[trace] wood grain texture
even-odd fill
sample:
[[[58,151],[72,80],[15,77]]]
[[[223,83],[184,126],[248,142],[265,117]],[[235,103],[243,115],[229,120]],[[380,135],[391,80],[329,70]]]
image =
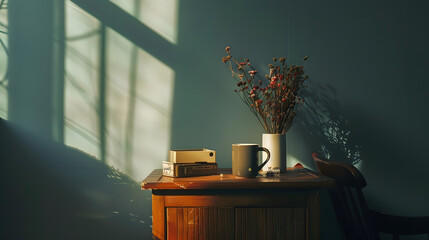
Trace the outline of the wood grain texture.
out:
[[[143,189],[152,189],[153,234],[156,239],[272,239],[319,239],[320,225],[320,209],[319,192],[321,187],[327,187],[334,183],[331,179],[322,177],[306,169],[289,170],[279,178],[254,178],[236,179],[225,171],[221,180],[220,175],[188,178],[168,178],[162,176],[162,172],[154,171],[142,184]]]
[[[290,194],[286,192],[280,192],[277,194],[245,194],[247,193],[237,194],[209,195],[169,195],[165,196],[165,206],[170,207],[194,207],[192,206],[207,207],[213,206],[222,207],[230,207],[234,206],[249,207],[304,207],[307,205],[306,200],[308,195],[316,193],[312,191],[310,192],[303,192],[299,195],[295,194]]]
[[[153,229],[153,235],[159,239],[164,239],[165,237],[165,224],[166,226],[165,217],[165,207],[164,209],[165,203],[165,196],[159,195],[152,195],[152,217],[153,225],[152,223]]]
[[[242,204],[226,207],[221,207],[214,205],[207,207],[193,207],[189,206],[185,207],[173,204],[170,207],[169,198],[192,198],[197,196],[162,196],[154,195],[154,206],[165,209],[166,220],[162,216],[162,211],[154,209],[153,224],[153,228],[154,236],[163,240],[164,233],[168,239],[319,239],[320,225],[320,220],[319,197],[318,192],[309,191],[312,193],[303,196],[297,195],[288,196],[303,202],[297,207],[293,205],[286,208],[287,204],[282,207],[267,207],[272,204],[268,201],[263,204],[259,203],[257,196],[253,196],[244,200]],[[220,198],[216,201],[210,201],[214,204],[222,199],[222,196],[203,196],[210,198]],[[251,207],[252,201],[266,207]],[[175,203],[181,203],[186,201],[182,200]],[[166,227],[163,234],[162,227]],[[194,204],[199,205],[195,200]],[[246,204],[250,206],[241,206]]]
[[[178,208],[177,211],[177,233],[178,231],[177,238],[179,240],[184,239],[184,227],[185,229],[183,218],[183,210],[182,208]],[[167,231],[168,233],[168,228]]]
[[[307,224],[306,220],[308,219],[306,216],[306,209],[302,209],[296,208],[294,211],[295,219],[294,217],[295,233],[295,239],[303,239],[318,240],[319,238],[319,224],[320,220],[318,218],[316,219],[311,219]],[[315,226],[312,225],[314,224]]]
[[[236,221],[235,218],[235,209],[233,208],[224,208],[225,212],[225,230],[224,239],[227,240],[234,240],[235,228],[234,226]]]
[[[167,231],[167,239],[177,239],[178,237],[178,214],[177,208],[167,208]]]
[[[188,222],[188,239],[195,239],[195,214],[196,208],[186,208],[188,209],[187,214],[188,214],[187,218]]]
[[[167,239],[184,239],[191,240],[220,239],[225,240],[230,239],[234,239],[233,221],[226,221],[226,219],[234,219],[234,213],[233,208],[167,208]]]
[[[235,215],[236,220],[235,231],[235,239],[240,240],[250,240],[254,239],[257,240],[261,239],[274,240],[285,239],[298,240],[302,240],[306,239],[306,230],[305,209],[303,208],[235,208]]]
[[[286,232],[283,234],[287,237],[284,239],[295,239],[296,237],[294,222],[295,222],[295,213],[294,209],[288,208],[289,209],[285,209],[285,220]]]
[[[307,233],[308,238],[306,239],[319,239],[320,237],[320,197],[319,193],[314,195],[308,196],[307,202],[308,200],[308,206],[306,210],[306,219],[308,228]]]
[[[162,176],[162,169],[156,169],[142,182],[141,189],[245,189],[266,188],[286,189],[301,188],[299,189],[312,188],[329,187],[334,185],[333,180],[305,168],[288,168],[287,173],[282,173],[280,177],[266,177],[244,178],[238,178],[231,174],[231,169],[218,169],[221,174],[208,176],[177,178]]]

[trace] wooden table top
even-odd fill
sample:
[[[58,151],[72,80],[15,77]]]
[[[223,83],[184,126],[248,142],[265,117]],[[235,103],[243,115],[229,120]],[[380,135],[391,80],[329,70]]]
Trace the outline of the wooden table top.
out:
[[[306,189],[315,188],[330,187],[334,185],[334,180],[305,168],[288,168],[286,173],[282,173],[279,177],[266,177],[258,176],[254,178],[238,178],[233,175],[231,169],[219,169],[218,174],[216,175],[194,177],[176,178],[164,176],[162,174],[162,169],[155,169],[142,183],[141,188],[145,190],[149,189],[156,190],[179,189],[256,189],[261,188],[284,189]]]

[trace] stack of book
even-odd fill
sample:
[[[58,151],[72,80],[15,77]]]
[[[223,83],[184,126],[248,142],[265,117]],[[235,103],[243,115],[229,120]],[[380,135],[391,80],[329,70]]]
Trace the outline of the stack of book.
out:
[[[163,175],[171,177],[185,177],[200,176],[213,175],[217,174],[216,152],[212,150],[206,149],[191,149],[187,150],[171,150],[169,156],[169,161],[163,161]]]

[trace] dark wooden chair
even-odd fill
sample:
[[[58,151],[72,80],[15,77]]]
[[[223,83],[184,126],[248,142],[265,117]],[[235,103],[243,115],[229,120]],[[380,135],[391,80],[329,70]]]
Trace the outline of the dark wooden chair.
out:
[[[338,222],[344,237],[348,240],[365,240],[380,239],[379,233],[388,233],[393,235],[393,239],[399,239],[399,235],[418,234],[427,234],[429,240],[429,217],[406,217],[389,215],[384,213],[377,212],[369,209],[361,189],[368,185],[362,174],[353,165],[330,161],[319,157],[315,152],[312,156],[320,173],[333,179],[336,181],[336,186],[330,189],[330,195]]]

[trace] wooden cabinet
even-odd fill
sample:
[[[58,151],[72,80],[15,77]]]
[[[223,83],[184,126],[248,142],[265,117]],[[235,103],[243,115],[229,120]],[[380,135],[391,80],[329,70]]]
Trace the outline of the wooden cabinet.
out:
[[[187,178],[177,178],[163,177],[161,170],[156,170],[143,181],[142,189],[152,189],[153,229],[154,238],[159,239],[319,239],[320,215],[319,193],[320,187],[327,187],[333,184],[332,180],[305,169],[290,169],[280,177],[264,178],[236,178],[230,174],[230,169],[221,169],[222,175]]]
[[[170,207],[166,209],[167,224],[166,228],[167,232],[166,234],[168,239],[209,239],[211,235],[213,239],[234,239],[234,209],[230,207]]]
[[[206,208],[167,208],[166,217],[167,215],[167,238],[170,239],[234,239],[305,239],[306,234],[305,221],[305,216],[306,212],[304,208],[244,208],[222,207],[208,207]]]

